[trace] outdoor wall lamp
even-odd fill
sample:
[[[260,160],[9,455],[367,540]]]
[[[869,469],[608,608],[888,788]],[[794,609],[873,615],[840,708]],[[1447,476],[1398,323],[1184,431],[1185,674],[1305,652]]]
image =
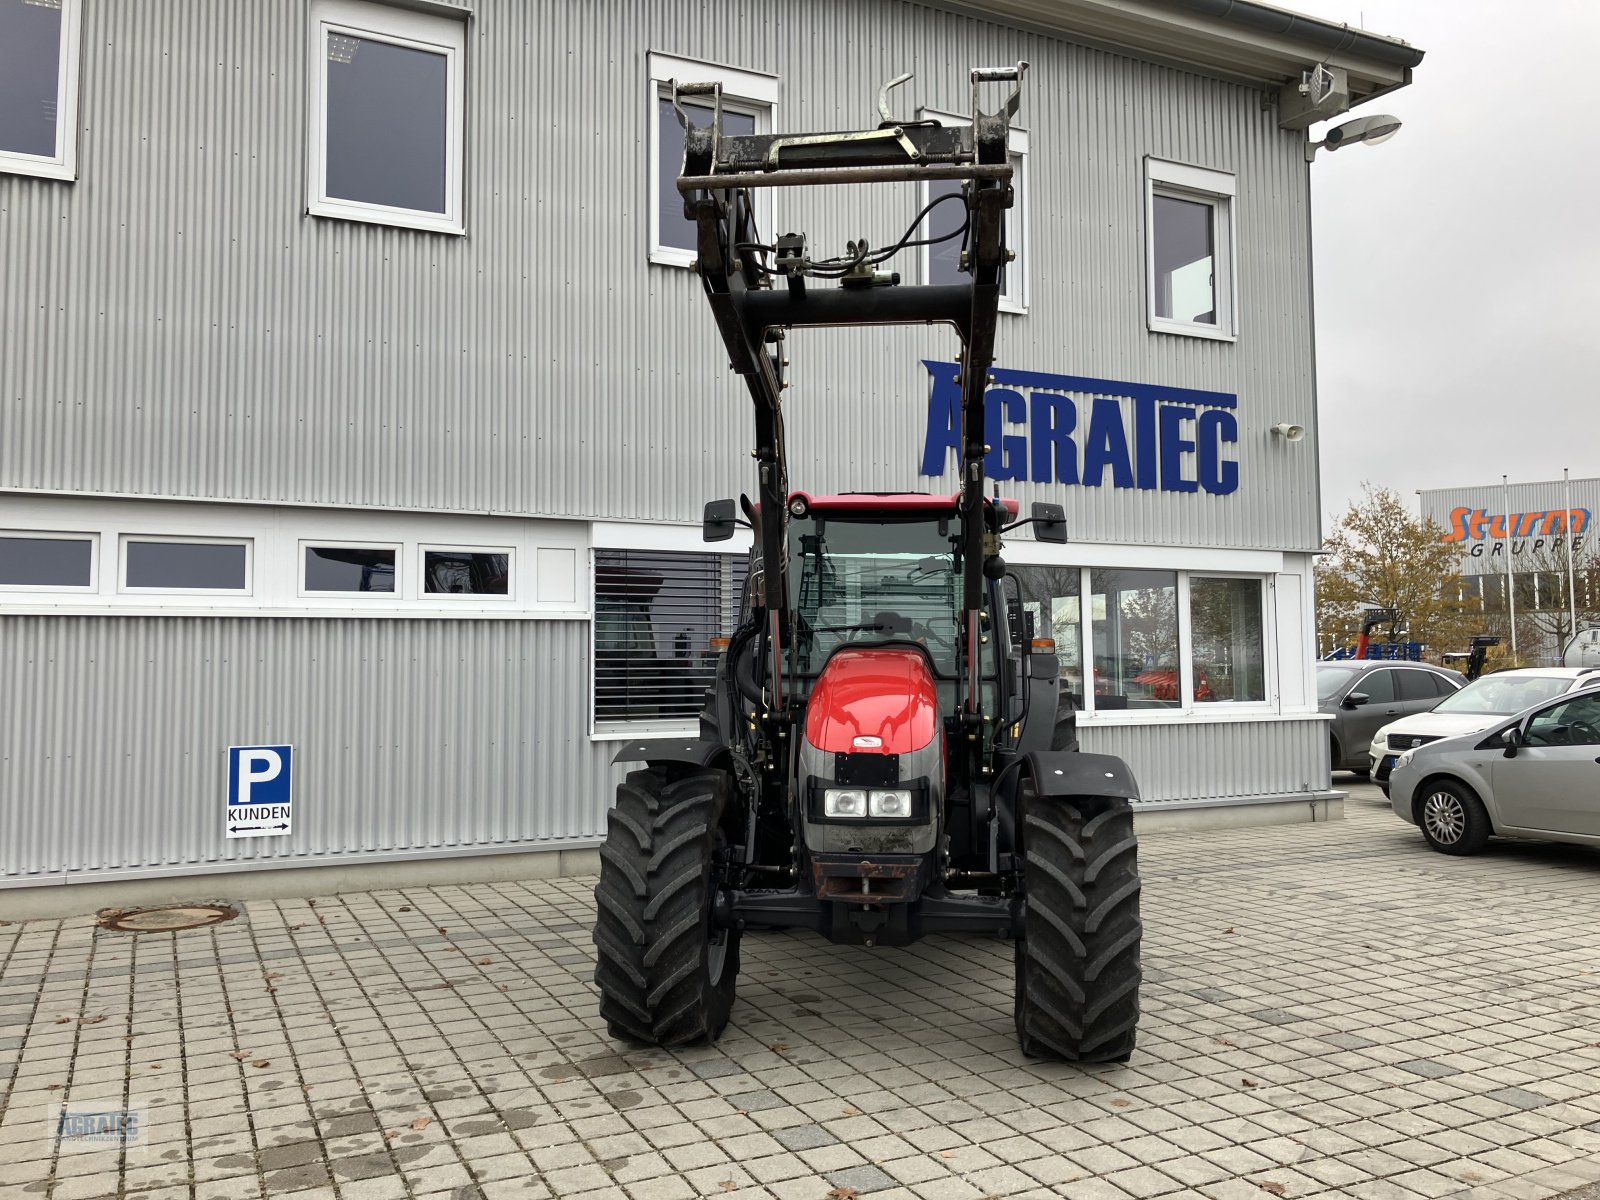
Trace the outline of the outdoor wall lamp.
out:
[[[1283,437],[1288,442],[1297,442],[1303,439],[1305,435],[1305,429],[1302,425],[1287,423],[1278,423],[1271,427],[1270,432],[1274,435]]]
[[[1319,148],[1325,148],[1332,152],[1346,145],[1357,144],[1376,145],[1391,138],[1400,128],[1402,123],[1399,118],[1384,113],[1348,121],[1329,130],[1321,142],[1307,143],[1304,156],[1307,162],[1313,161]]]

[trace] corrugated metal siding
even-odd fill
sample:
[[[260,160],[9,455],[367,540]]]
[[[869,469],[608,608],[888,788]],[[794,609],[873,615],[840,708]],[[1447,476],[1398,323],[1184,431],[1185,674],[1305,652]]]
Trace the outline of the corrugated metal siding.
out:
[[[0,708],[0,879],[10,883],[92,878],[133,871],[179,874],[237,862],[322,862],[366,854],[416,854],[453,849],[523,849],[599,838],[619,769],[609,765],[616,744],[587,739],[583,687],[562,695],[550,682],[587,679],[588,625],[579,622],[93,617],[13,617],[0,621],[0,660],[8,663],[11,694],[34,699]],[[1322,723],[1299,721],[1085,728],[1083,748],[1127,758],[1149,802],[1310,792],[1327,786],[1327,737]],[[286,839],[224,839],[227,745],[286,744],[294,745],[294,832]]]
[[[907,68],[919,74],[900,102],[964,112],[968,66],[1027,58],[1033,64],[1021,117],[1030,132],[1030,316],[1002,318],[1002,366],[1239,392],[1241,490],[1229,497],[1025,485],[1016,492],[1065,501],[1075,536],[1084,540],[1306,549],[1319,542],[1315,439],[1290,447],[1266,433],[1279,420],[1313,429],[1307,179],[1298,136],[1280,131],[1257,91],[941,11],[888,0],[477,2],[469,29],[465,239],[304,216],[305,4],[300,0],[210,5],[85,3],[80,181],[71,185],[0,175],[0,487],[650,520],[695,520],[704,497],[750,489],[748,399],[730,375],[692,274],[647,265],[647,49],[778,73],[783,128],[834,128],[872,121],[877,83]],[[816,490],[923,487],[917,468],[929,384],[919,359],[953,357],[952,335],[908,329],[795,337],[791,438],[794,484]],[[1240,340],[1234,345],[1145,332],[1141,159],[1150,154],[1236,173]],[[908,184],[901,211],[867,214],[842,194],[785,199],[778,224],[807,228],[814,246],[836,251],[861,232],[886,245],[915,210]]]
[[[363,853],[534,846],[600,834],[614,781],[610,746],[586,736],[587,622],[11,617],[0,621],[0,652],[13,702],[0,707],[0,878],[11,880],[165,867],[174,873],[229,862],[291,859],[314,862]],[[293,744],[295,829],[288,838],[226,840],[223,836],[227,745]],[[580,681],[557,700],[547,682]]]
[[[1196,801],[1306,794],[1327,790],[1329,783],[1329,738],[1327,722],[1309,717],[1303,720],[1084,727],[1080,732],[1082,750],[1119,756],[1130,765],[1145,802]]]

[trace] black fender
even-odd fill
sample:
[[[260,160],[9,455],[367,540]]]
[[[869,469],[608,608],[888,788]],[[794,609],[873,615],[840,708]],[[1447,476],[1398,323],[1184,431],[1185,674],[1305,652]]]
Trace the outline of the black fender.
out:
[[[1134,801],[1139,798],[1139,789],[1131,770],[1123,760],[1113,756],[1066,750],[1038,750],[1027,752],[1014,759],[1000,773],[997,779],[995,800],[999,825],[999,851],[1013,854],[1018,848],[1016,825],[1019,789],[1023,779],[1032,781],[1036,799],[1047,803],[1052,799],[1085,801],[1123,799]]]
[[[717,758],[726,753],[726,748],[719,742],[686,735],[680,738],[665,738],[625,742],[613,757],[612,764],[633,763],[676,763],[699,767],[724,766]]]
[[[1052,750],[1031,752],[1024,756],[1022,774],[1032,780],[1036,795],[1042,799],[1057,798],[1089,798],[1139,800],[1139,789],[1131,770],[1122,759],[1110,755]]]

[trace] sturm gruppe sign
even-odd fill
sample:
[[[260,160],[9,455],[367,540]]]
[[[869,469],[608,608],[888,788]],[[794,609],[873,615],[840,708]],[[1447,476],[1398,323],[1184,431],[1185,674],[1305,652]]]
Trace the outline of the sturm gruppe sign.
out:
[[[990,479],[1229,496],[1239,487],[1239,467],[1230,450],[1239,441],[1235,394],[1029,371],[995,368],[986,395],[986,473]],[[932,380],[921,475],[940,476],[960,458],[960,389],[957,363],[923,360]]]

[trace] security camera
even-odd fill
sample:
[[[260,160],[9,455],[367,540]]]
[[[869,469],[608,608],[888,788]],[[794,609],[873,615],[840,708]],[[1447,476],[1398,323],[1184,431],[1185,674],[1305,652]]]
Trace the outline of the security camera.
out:
[[[1289,442],[1296,442],[1302,440],[1305,435],[1304,427],[1297,424],[1279,423],[1271,426],[1271,433],[1282,437]]]

